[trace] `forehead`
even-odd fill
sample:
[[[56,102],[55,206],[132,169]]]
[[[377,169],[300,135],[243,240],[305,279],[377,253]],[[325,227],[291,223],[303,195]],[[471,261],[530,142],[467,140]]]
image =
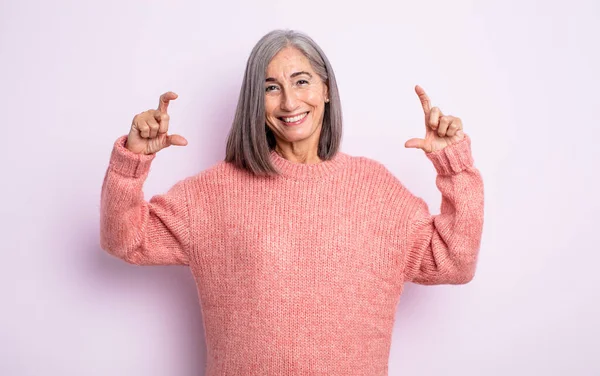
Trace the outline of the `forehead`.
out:
[[[267,77],[288,77],[295,72],[305,71],[315,75],[309,60],[304,55],[304,54],[297,49],[292,47],[286,47],[277,53],[268,64],[266,72]]]

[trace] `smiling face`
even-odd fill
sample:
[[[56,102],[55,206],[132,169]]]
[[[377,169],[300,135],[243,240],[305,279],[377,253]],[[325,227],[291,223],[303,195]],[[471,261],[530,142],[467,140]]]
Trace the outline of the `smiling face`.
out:
[[[326,85],[314,71],[308,59],[298,49],[291,47],[286,47],[277,53],[270,62],[267,68],[265,84],[265,113],[267,126],[274,132],[278,148],[295,150],[316,155],[328,91]]]

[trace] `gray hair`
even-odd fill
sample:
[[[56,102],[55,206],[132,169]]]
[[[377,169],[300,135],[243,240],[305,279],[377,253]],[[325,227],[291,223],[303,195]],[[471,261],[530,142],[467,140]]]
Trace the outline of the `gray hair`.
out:
[[[266,70],[272,58],[282,49],[289,46],[296,48],[308,58],[314,70],[328,88],[329,102],[325,104],[323,119],[318,149],[318,155],[321,160],[329,160],[337,153],[341,142],[342,132],[342,115],[340,99],[334,72],[326,56],[319,46],[309,37],[303,33],[291,30],[274,30],[262,37],[254,47],[248,59],[235,115],[227,141],[225,161],[259,176],[266,175],[277,175],[279,172],[270,160],[270,153],[275,147],[275,138],[273,133],[266,124],[265,113],[265,91],[264,86]]]

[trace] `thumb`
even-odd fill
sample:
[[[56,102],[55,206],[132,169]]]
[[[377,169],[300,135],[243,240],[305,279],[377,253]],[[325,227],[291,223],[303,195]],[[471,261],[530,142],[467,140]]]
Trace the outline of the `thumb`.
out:
[[[175,134],[171,135],[167,135],[165,143],[165,147],[172,146],[170,145],[181,146],[186,146],[188,143],[186,139],[182,136]]]
[[[408,148],[416,148],[423,149],[425,145],[425,140],[417,138],[414,138],[409,140],[405,143],[405,147]]]

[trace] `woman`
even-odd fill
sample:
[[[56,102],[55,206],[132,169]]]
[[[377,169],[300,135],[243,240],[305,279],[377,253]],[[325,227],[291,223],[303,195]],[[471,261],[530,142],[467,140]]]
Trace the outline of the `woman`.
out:
[[[101,243],[104,250],[134,265],[188,264],[195,278],[202,308],[207,346],[207,375],[386,375],[396,307],[405,282],[428,284],[463,284],[473,279],[481,236],[483,220],[483,182],[471,158],[470,139],[463,133],[461,119],[444,114],[432,104],[421,87],[415,87],[425,113],[426,138],[409,140],[405,146],[424,150],[438,172],[437,184],[443,196],[441,214],[432,217],[425,202],[408,191],[382,164],[364,157],[354,157],[339,151],[342,125],[340,103],[334,73],[324,53],[308,36],[292,31],[273,31],[262,38],[254,48],[248,60],[234,122],[228,140],[225,160],[198,174],[179,181],[165,194],[143,200],[142,186],[157,151],[172,145],[187,145],[185,138],[168,134],[168,104],[178,96],[171,92],[161,95],[158,108],[135,115],[129,134],[116,140],[101,194]]]

